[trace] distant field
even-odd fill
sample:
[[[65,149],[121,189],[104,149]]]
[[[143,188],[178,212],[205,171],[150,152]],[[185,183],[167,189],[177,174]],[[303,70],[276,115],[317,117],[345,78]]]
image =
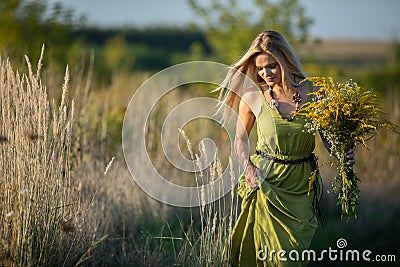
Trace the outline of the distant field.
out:
[[[390,59],[394,52],[394,44],[390,42],[376,41],[356,41],[342,40],[324,39],[324,40],[316,42],[311,41],[300,49],[299,52],[300,56],[306,60],[313,60],[336,63],[352,61],[362,62],[381,63]]]

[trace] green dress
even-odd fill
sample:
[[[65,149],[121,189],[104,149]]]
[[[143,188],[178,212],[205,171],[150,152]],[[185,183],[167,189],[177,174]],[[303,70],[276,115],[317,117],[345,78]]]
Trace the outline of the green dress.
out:
[[[313,208],[315,194],[318,189],[312,186],[309,192],[309,181],[311,174],[317,167],[315,162],[306,161],[299,164],[287,164],[280,162],[275,162],[260,155],[256,154],[250,156],[251,162],[261,171],[261,179],[259,183],[259,189],[254,191],[247,186],[244,175],[239,179],[238,193],[242,198],[242,209],[232,233],[232,265],[237,266],[306,266],[308,260],[302,261],[302,251],[308,249],[318,224],[317,217]],[[300,113],[291,121],[283,120],[278,113],[270,108],[263,95],[263,104],[259,115],[256,120],[257,134],[258,139],[256,149],[277,158],[291,160],[302,159],[312,154],[315,147],[315,135],[304,130],[305,118]],[[320,177],[318,173],[316,184],[319,188]],[[277,252],[282,250],[286,252]]]

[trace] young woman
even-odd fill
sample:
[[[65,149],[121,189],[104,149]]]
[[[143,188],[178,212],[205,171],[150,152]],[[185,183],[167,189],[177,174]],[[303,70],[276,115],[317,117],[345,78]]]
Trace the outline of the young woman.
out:
[[[242,198],[242,209],[235,226],[232,237],[232,265],[237,266],[304,266],[308,261],[302,261],[302,251],[308,249],[321,216],[319,210],[319,200],[321,196],[321,183],[316,158],[313,152],[315,145],[315,134],[304,131],[305,118],[301,114],[301,107],[308,101],[312,101],[310,94],[314,90],[311,82],[299,83],[307,77],[302,70],[300,60],[282,35],[275,31],[267,30],[256,37],[243,57],[231,67],[233,71],[228,74],[220,88],[231,88],[225,95],[223,101],[228,106],[223,118],[228,119],[230,107],[238,110],[239,119],[236,134],[235,147],[239,161],[245,172],[239,181],[238,193]],[[247,137],[255,124],[257,129],[256,153],[251,155]],[[241,72],[252,80],[256,86],[244,87],[244,78],[237,77],[232,72]],[[354,161],[354,154],[351,150],[348,155],[350,161]],[[329,145],[324,142],[328,150]],[[310,179],[314,173],[314,179]]]

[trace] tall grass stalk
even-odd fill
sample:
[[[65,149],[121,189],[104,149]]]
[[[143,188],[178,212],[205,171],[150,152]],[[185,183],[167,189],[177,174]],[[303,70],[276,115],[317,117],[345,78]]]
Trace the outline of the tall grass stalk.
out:
[[[191,142],[183,130],[179,131],[187,143],[190,155],[193,155],[192,159],[200,171],[195,173],[196,182],[199,182],[201,177],[201,184],[197,184],[201,188],[199,197],[201,205],[199,209],[200,228],[197,232],[193,221],[190,227],[189,234],[185,234],[186,242],[182,245],[178,262],[192,266],[229,266],[230,253],[230,236],[232,232],[233,223],[236,219],[238,206],[237,203],[237,194],[234,193],[235,182],[235,176],[231,159],[229,159],[229,163],[232,190],[230,195],[208,204],[205,203],[206,199],[214,198],[220,188],[214,188],[206,191],[211,195],[205,196],[205,184],[210,183],[221,177],[223,171],[221,163],[218,157],[214,158],[210,166],[205,166],[206,162],[199,160],[199,156],[193,152]],[[203,157],[206,157],[205,147],[201,145],[201,153]]]
[[[70,238],[70,233],[73,229],[74,216],[75,212],[71,197],[71,179],[70,160],[72,129],[74,113],[74,102],[68,102],[68,93],[69,71],[67,66],[65,80],[62,90],[62,100],[58,107],[50,106],[45,86],[41,82],[40,76],[43,54],[43,48],[36,73],[35,74],[27,56],[26,61],[29,70],[27,74],[14,71],[9,60],[0,59],[0,134],[3,140],[0,144],[0,165],[1,187],[0,196],[1,204],[0,208],[1,212],[0,222],[2,226],[0,234],[1,242],[1,258],[5,261],[19,266],[36,265],[43,265],[59,262],[63,257],[56,248],[65,246]]]

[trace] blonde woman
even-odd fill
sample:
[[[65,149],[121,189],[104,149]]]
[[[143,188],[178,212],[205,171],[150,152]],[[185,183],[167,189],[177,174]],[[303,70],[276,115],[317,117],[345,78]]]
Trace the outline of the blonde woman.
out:
[[[304,130],[305,119],[301,114],[301,107],[312,98],[308,95],[313,91],[312,83],[300,83],[306,76],[302,70],[300,61],[283,36],[275,31],[267,30],[256,37],[243,57],[235,64],[219,88],[231,88],[224,96],[223,101],[227,106],[223,119],[228,120],[230,107],[238,111],[239,119],[236,133],[235,148],[240,163],[245,171],[239,182],[238,193],[242,198],[242,209],[235,226],[232,237],[232,265],[237,266],[304,266],[308,260],[302,261],[302,251],[308,249],[321,217],[319,209],[319,201],[321,197],[321,183],[316,158],[313,152],[315,145],[315,135]],[[257,129],[256,153],[251,156],[247,138],[255,124]],[[252,80],[256,86],[246,87],[243,75],[235,75],[235,72],[243,73]],[[348,155],[350,161],[354,161],[354,155],[352,150]],[[309,183],[312,174],[314,174],[314,181]]]

